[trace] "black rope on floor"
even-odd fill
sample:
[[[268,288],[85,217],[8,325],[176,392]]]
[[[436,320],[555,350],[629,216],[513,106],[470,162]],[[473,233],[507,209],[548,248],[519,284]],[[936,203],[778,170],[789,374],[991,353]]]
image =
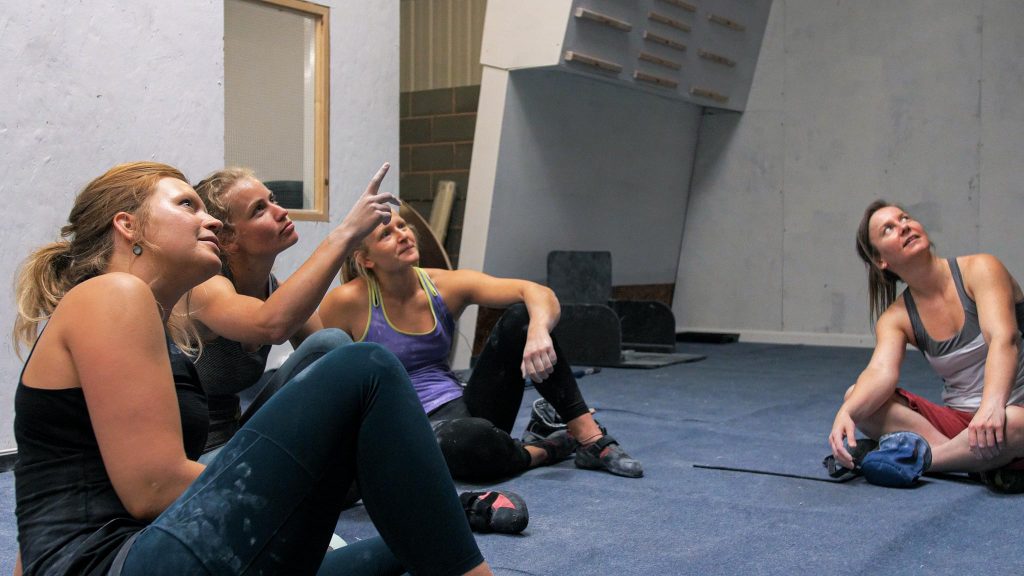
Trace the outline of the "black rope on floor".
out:
[[[837,479],[778,472],[754,469],[721,466],[697,464],[692,464],[695,468],[747,473],[808,480],[831,483],[844,483],[856,477],[854,474],[846,477]]]

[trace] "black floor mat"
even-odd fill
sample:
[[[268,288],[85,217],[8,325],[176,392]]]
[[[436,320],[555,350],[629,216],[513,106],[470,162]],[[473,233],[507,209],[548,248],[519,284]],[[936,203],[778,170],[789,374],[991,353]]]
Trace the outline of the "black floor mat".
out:
[[[680,353],[670,353],[642,352],[631,350],[623,350],[621,360],[621,362],[614,367],[621,368],[635,368],[652,369],[679,363],[693,362],[705,359],[707,357],[703,355]]]

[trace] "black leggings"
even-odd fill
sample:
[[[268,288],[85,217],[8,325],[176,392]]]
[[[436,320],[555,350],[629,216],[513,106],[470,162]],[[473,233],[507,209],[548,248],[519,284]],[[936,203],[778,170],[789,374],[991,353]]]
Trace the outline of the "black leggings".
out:
[[[530,457],[520,442],[510,436],[524,393],[524,382],[521,366],[529,322],[528,312],[523,304],[517,304],[507,309],[493,329],[478,360],[462,397],[439,407],[429,415],[439,444],[453,476],[458,479],[470,481],[489,481],[520,473],[530,466]],[[588,408],[579,390],[568,360],[553,339],[557,360],[553,372],[545,381],[535,384],[535,388],[555,409],[566,422],[588,412]]]
[[[279,391],[233,437],[192,485],[150,525],[139,533],[128,554],[121,574],[153,576],[189,574],[316,574],[324,575],[417,574],[461,574],[483,562],[450,477],[404,369],[391,353],[376,344],[357,344],[335,349],[303,371]],[[347,489],[355,477],[359,480],[366,509],[382,537],[360,541],[324,555]]]

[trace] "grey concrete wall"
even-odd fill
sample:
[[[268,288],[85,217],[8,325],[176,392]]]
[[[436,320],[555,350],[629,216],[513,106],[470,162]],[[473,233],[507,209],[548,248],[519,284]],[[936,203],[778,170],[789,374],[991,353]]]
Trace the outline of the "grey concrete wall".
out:
[[[549,250],[611,250],[615,284],[671,283],[675,275],[687,189],[701,109],[690,104],[563,72],[539,70],[511,72],[499,149],[484,270],[499,275],[545,281],[546,259]]]
[[[927,225],[943,255],[988,251],[1000,256],[1018,277],[1024,274],[1024,254],[1014,220],[1021,212],[1019,151],[1024,139],[1024,116],[1018,103],[1024,82],[1020,60],[1024,38],[1024,3],[1008,1],[969,2],[926,0],[821,3],[813,0],[775,0],[745,114],[708,113],[702,125],[677,280],[674,308],[679,328],[734,331],[748,339],[861,345],[872,343],[868,325],[866,276],[854,250],[854,230],[865,206],[877,196],[900,202]]]
[[[17,267],[32,248],[55,239],[79,188],[114,164],[130,160],[155,159],[181,167],[190,178],[198,178],[223,165],[223,4],[220,0],[37,3],[3,0],[0,18],[0,73],[5,89],[0,92],[0,196],[6,204],[6,225],[0,228],[0,277],[13,278]],[[398,3],[320,1],[331,8],[331,90],[330,213],[332,222],[338,223],[383,160],[398,162]],[[12,351],[10,332],[14,319],[12,282],[0,288],[6,306],[0,306],[0,343],[8,352],[0,356],[0,451],[12,447],[13,396],[21,364]],[[283,277],[294,271],[333,224],[298,222],[301,242],[280,258],[276,272]],[[398,190],[397,173],[389,179],[390,190]]]

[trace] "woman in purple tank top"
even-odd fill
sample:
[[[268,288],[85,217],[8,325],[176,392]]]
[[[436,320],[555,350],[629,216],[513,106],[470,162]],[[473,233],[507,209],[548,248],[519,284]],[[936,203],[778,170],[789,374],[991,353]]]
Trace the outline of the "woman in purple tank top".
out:
[[[857,249],[869,272],[871,313],[875,320],[876,347],[869,364],[846,394],[829,436],[833,459],[844,468],[854,470],[864,458],[879,459],[879,454],[867,455],[869,441],[854,439],[856,427],[881,444],[879,452],[887,450],[885,435],[898,431],[914,432],[930,445],[931,457],[930,468],[926,458],[918,472],[978,472],[989,487],[1002,492],[1024,492],[1024,360],[1021,339],[1024,299],[1020,286],[996,257],[984,253],[945,259],[936,256],[924,227],[899,206],[880,200],[867,207],[857,232]],[[900,368],[908,343],[918,348],[944,381],[943,406],[897,387]],[[901,298],[897,296],[897,281],[907,284]]]
[[[389,222],[377,227],[354,252],[349,261],[357,276],[329,293],[319,309],[324,326],[342,328],[356,340],[380,343],[396,354],[409,373],[454,477],[472,481],[485,481],[513,475],[534,466],[553,464],[575,453],[577,467],[603,470],[626,477],[642,477],[642,466],[596,424],[575,382],[569,363],[550,334],[559,320],[560,307],[554,293],[548,288],[529,281],[497,278],[471,270],[420,269],[415,233],[396,212]],[[495,326],[464,390],[447,365],[456,320],[466,307],[474,304],[492,307],[510,307]],[[523,398],[524,378],[529,378],[566,424],[568,429],[546,435],[528,431],[522,441],[509,436]]]

